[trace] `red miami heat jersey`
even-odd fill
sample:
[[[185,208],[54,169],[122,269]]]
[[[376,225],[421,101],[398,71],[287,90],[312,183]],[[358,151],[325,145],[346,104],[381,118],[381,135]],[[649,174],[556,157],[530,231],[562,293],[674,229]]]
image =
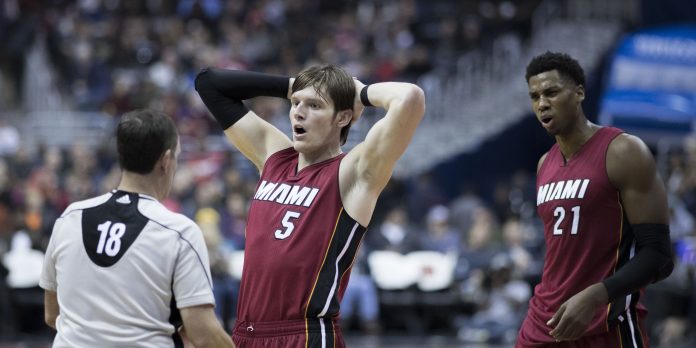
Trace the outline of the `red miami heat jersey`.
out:
[[[530,303],[527,317],[520,332],[519,343],[526,345],[553,343],[554,339],[547,333],[553,329],[545,324],[565,301],[585,288],[610,276],[634,255],[634,239],[621,204],[619,192],[609,180],[606,167],[606,155],[609,143],[623,131],[609,126],[598,130],[569,161],[565,162],[557,143],[551,148],[537,175],[537,211],[544,224],[544,234],[547,247],[541,283],[537,285]],[[638,293],[617,300],[597,310],[584,336],[607,332],[610,327],[621,321],[635,322]]]
[[[339,187],[339,166],[345,154],[308,166],[297,172],[298,154],[292,147],[272,155],[266,162],[249,210],[245,247],[245,258],[239,298],[238,320],[248,323],[293,320],[309,318],[335,318],[338,314],[340,302],[348,282],[350,270],[358,248],[366,229],[347,214],[343,208]],[[325,325],[331,325],[332,320],[328,320]]]

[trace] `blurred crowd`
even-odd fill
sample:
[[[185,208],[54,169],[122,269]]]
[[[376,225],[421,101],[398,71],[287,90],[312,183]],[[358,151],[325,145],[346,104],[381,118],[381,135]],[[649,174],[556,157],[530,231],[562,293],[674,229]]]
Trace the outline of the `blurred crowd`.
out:
[[[369,0],[330,1],[326,0],[147,0],[6,0],[0,10],[0,61],[15,88],[14,101],[21,99],[26,54],[36,40],[45,41],[53,66],[58,72],[62,90],[76,109],[102,110],[117,116],[127,110],[155,103],[182,122],[194,123],[205,115],[192,93],[192,81],[197,71],[206,66],[214,66],[290,74],[295,74],[308,64],[317,62],[339,64],[364,80],[414,80],[419,76],[434,69],[446,74],[455,70],[458,57],[467,50],[484,45],[500,34],[511,31],[528,36],[530,15],[539,0],[512,1],[504,0],[479,1]]]
[[[367,82],[387,80],[413,81],[426,72],[452,73],[459,55],[505,32],[513,31],[524,37],[529,32],[529,17],[539,1],[367,0],[330,1],[316,0],[5,0],[0,7],[0,85],[9,86],[0,98],[0,106],[21,110],[26,102],[25,75],[38,72],[26,71],[26,54],[36,42],[44,42],[62,94],[73,110],[100,110],[116,118],[132,108],[151,107],[165,111],[175,119],[185,145],[171,196],[163,204],[194,219],[201,227],[209,247],[218,314],[228,327],[234,318],[238,280],[235,272],[243,250],[247,208],[259,175],[237,151],[224,147],[210,149],[205,138],[222,135],[193,90],[193,77],[204,66],[247,69],[293,75],[307,65],[320,62],[340,64]],[[539,282],[544,252],[542,227],[535,215],[535,174],[521,171],[502,179],[491,194],[478,192],[475,183],[462,183],[459,193],[444,192],[427,173],[410,178],[392,180],[382,195],[354,268],[342,307],[343,327],[373,335],[390,329],[424,333],[439,331],[453,333],[463,341],[505,343],[515,338],[534,285]],[[0,256],[9,261],[16,253],[45,250],[53,223],[69,203],[115,189],[120,173],[111,142],[96,148],[77,143],[68,148],[44,146],[24,148],[18,130],[6,122],[0,108]],[[696,140],[690,139],[670,153],[663,167],[672,209],[672,232],[678,267],[669,279],[648,289],[647,297],[654,342],[671,343],[694,339],[687,328],[696,326],[696,287],[694,283],[696,194]],[[34,329],[41,320],[25,309],[32,301],[14,301],[27,280],[10,272],[7,261],[0,272],[0,335]],[[427,250],[447,256],[453,262],[428,263],[426,257],[410,270],[419,283],[394,285],[378,277],[376,255],[408,255]],[[281,101],[261,98],[251,107],[265,118],[284,117],[287,106]],[[441,272],[452,275],[441,280]]]

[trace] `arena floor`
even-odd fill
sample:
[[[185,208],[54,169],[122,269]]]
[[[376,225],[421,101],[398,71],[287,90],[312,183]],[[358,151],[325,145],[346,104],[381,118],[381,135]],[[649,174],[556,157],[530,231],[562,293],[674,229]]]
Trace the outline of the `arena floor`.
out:
[[[508,348],[508,346],[480,345],[464,344],[451,337],[435,336],[402,336],[391,335],[373,336],[347,335],[345,338],[347,347],[352,348],[455,348]],[[50,348],[51,337],[34,337],[28,335],[26,336],[18,337],[8,340],[0,338],[0,348]]]

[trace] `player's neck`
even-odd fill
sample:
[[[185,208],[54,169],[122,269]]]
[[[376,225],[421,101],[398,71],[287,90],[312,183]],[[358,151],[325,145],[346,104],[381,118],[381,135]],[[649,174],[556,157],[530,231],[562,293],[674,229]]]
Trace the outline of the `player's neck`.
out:
[[[124,191],[138,193],[148,195],[160,200],[164,198],[162,193],[159,188],[160,184],[149,175],[142,175],[126,171],[123,171],[121,180],[117,189]]]
[[[561,152],[566,160],[571,159],[594,134],[600,127],[592,123],[583,116],[577,126],[572,127],[571,131],[566,134],[556,136],[556,140],[559,146]]]
[[[342,153],[340,146],[334,147],[328,147],[317,151],[311,152],[300,152],[298,159],[297,172],[308,166],[325,161],[332,158],[336,157]]]

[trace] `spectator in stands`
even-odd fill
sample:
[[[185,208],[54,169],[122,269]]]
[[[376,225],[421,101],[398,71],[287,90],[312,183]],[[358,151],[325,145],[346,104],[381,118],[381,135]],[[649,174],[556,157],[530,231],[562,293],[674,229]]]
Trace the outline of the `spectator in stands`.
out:
[[[450,218],[452,225],[457,229],[462,232],[462,239],[465,237],[463,233],[471,228],[473,221],[473,215],[476,209],[484,205],[482,199],[476,194],[474,189],[470,185],[466,183],[462,185],[460,194],[452,199],[449,204],[450,212],[451,210]]]
[[[461,244],[460,239],[462,233],[450,225],[450,217],[449,208],[443,205],[438,205],[431,208],[426,216],[426,231],[421,236],[420,248],[424,250],[439,251],[437,252],[459,254],[461,250]]]
[[[40,269],[43,262],[44,252],[37,250],[32,245],[33,243],[26,231],[22,230],[17,230],[12,236],[10,244],[10,248],[0,261],[8,268],[9,272],[7,279],[7,285],[14,289],[28,289],[38,287],[39,283]],[[23,326],[33,321],[29,318],[17,312],[25,320],[20,320],[20,325]],[[31,310],[28,308],[22,308],[15,303],[20,312],[24,310]]]
[[[528,279],[528,277],[536,276],[541,272],[541,267],[538,267],[538,262],[525,246],[524,224],[518,219],[514,217],[511,217],[504,222],[502,228],[503,250],[510,257],[512,277],[519,279]]]
[[[509,344],[513,343],[517,335],[519,324],[522,320],[526,312],[526,303],[531,295],[531,288],[527,283],[513,276],[513,264],[507,253],[502,252],[495,255],[491,260],[490,264],[485,271],[485,276],[482,286],[485,294],[480,302],[475,314],[463,324],[458,331],[458,339],[467,342],[501,344]]]
[[[482,300],[485,292],[484,281],[486,278],[486,272],[494,256],[502,250],[498,243],[498,239],[495,234],[497,230],[497,222],[494,215],[486,207],[481,207],[476,210],[473,217],[473,223],[471,228],[468,232],[466,241],[462,248],[463,250],[459,257],[456,270],[456,278],[461,281],[461,288],[462,294],[466,301],[476,303]]]
[[[405,208],[400,205],[391,209],[386,215],[385,219],[376,230],[366,235],[366,247],[370,250],[385,250],[398,252],[404,254],[421,248],[419,236],[414,229],[411,221],[409,221]]]
[[[473,222],[463,246],[463,252],[461,256],[465,261],[468,266],[468,273],[477,270],[485,270],[488,266],[492,258],[501,248],[498,242],[499,238],[495,235],[498,230],[498,223],[495,217],[488,208],[481,207],[475,210],[473,217]]]
[[[29,1],[9,0],[3,2],[0,11],[0,74],[5,74],[9,76],[11,87],[7,89],[9,93],[10,99],[8,104],[11,106],[21,106],[24,98],[24,76],[26,65],[26,57],[34,40],[37,31],[39,18],[38,13],[41,6],[38,1]]]

